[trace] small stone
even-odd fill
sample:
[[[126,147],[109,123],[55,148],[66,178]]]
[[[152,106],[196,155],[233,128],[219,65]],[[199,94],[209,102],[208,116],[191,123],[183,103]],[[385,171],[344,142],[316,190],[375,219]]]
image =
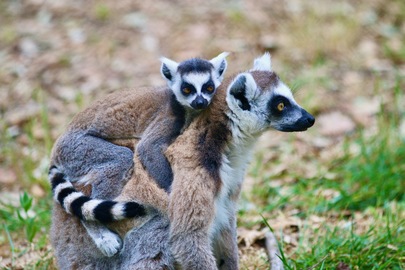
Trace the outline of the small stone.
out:
[[[141,29],[145,27],[147,20],[146,16],[143,14],[138,12],[134,12],[126,15],[123,17],[122,22],[125,25],[134,28],[139,28]]]
[[[85,42],[87,38],[83,30],[79,28],[72,28],[74,29],[70,29],[68,32],[69,39],[71,40],[73,44],[81,44]]]
[[[37,45],[32,39],[28,38],[24,38],[20,41],[19,45],[19,48],[22,54],[27,57],[30,58],[32,58],[38,55],[39,50]]]
[[[34,197],[43,197],[45,196],[45,192],[43,188],[37,184],[35,184],[31,187],[30,192]]]
[[[17,179],[17,175],[16,174],[12,169],[4,168],[0,168],[0,183],[2,184],[9,185],[15,183]]]

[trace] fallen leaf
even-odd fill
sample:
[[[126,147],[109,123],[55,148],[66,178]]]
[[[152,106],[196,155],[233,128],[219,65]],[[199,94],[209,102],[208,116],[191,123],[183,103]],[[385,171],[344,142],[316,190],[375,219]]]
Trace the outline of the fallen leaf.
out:
[[[387,248],[388,248],[392,250],[397,251],[398,249],[399,248],[393,245],[389,244],[388,243]]]
[[[259,231],[255,230],[251,230],[241,227],[242,228],[238,228],[238,243],[243,244],[243,242],[245,246],[248,247],[252,246],[256,241],[261,240],[265,238],[265,233],[263,230]]]

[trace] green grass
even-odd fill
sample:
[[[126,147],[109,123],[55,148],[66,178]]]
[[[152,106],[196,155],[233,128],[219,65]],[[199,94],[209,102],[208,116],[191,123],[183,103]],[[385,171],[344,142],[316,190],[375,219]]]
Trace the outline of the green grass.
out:
[[[17,195],[13,192],[4,192],[0,200],[0,245],[2,254],[7,253],[5,249],[9,248],[10,261],[4,269],[11,269],[20,268],[23,260],[24,269],[49,269],[53,263],[48,238],[51,216],[51,197],[49,185],[47,180],[48,158],[54,140],[51,135],[51,127],[49,123],[49,115],[44,91],[37,89],[31,98],[41,106],[38,115],[28,120],[19,127],[18,136],[24,143],[18,142],[14,134],[5,128],[7,124],[0,122],[0,126],[5,130],[0,134],[1,146],[0,153],[2,157],[0,161],[15,172],[20,189],[18,202],[8,197]],[[35,184],[48,194],[44,197],[34,198],[29,191]],[[23,258],[28,257],[38,258],[28,262]],[[40,135],[36,134],[40,130]]]
[[[295,251],[286,258],[287,255],[282,251],[283,246],[279,244],[281,251],[280,257],[283,262],[286,269],[335,269],[340,265],[348,266],[352,269],[404,269],[405,263],[405,203],[387,205],[383,207],[383,212],[375,208],[368,209],[363,217],[369,220],[368,224],[358,225],[354,220],[350,219],[340,223],[339,225],[332,225],[327,222],[322,223],[318,228],[304,227],[299,234],[299,244]],[[265,224],[272,230],[266,219]]]
[[[352,269],[405,269],[405,205],[403,183],[404,173],[398,175],[397,163],[384,162],[385,166],[382,174],[371,181],[370,174],[378,174],[381,169],[381,162],[385,161],[384,157],[374,159],[367,165],[371,167],[360,172],[360,166],[365,166],[363,159],[358,156],[347,160],[341,170],[347,170],[340,182],[321,179],[315,181],[302,179],[291,188],[292,193],[288,196],[277,196],[275,191],[268,196],[277,197],[273,206],[264,206],[263,211],[265,213],[278,207],[301,209],[296,215],[300,217],[304,225],[299,228],[298,246],[284,256],[288,258],[285,262],[286,269],[335,269],[339,264],[348,266]],[[341,195],[330,201],[321,196],[317,196],[313,190],[316,186],[319,189],[329,189],[333,187],[340,191]],[[324,222],[318,224],[312,220],[314,215]],[[393,153],[403,153],[403,149],[399,149]],[[389,160],[396,160],[400,156],[394,156]],[[376,148],[370,147],[375,150],[381,147]]]
[[[367,213],[363,218],[371,218],[367,224],[358,225],[354,220],[347,220],[346,222],[336,226],[331,225],[326,222],[313,231],[309,232],[304,229],[300,234],[300,244],[295,252],[289,256],[293,257],[288,263],[288,268],[295,269],[307,269],[316,266],[315,269],[334,269],[341,263],[351,267],[351,269],[403,269],[405,266],[405,203],[398,204],[390,204],[383,207],[383,212],[373,208],[368,209]]]
[[[388,201],[405,201],[405,181],[404,177],[405,173],[405,165],[403,161],[405,158],[405,140],[399,137],[397,129],[382,126],[376,135],[368,139],[361,131],[354,143],[350,137],[344,144],[344,152],[343,156],[329,165],[329,173],[333,173],[333,178],[329,180],[328,176],[322,176],[312,179],[298,178],[297,182],[291,187],[291,193],[287,196],[276,196],[278,206],[288,203],[294,198],[295,202],[294,205],[298,207],[304,202],[309,209],[319,213],[330,210],[364,210],[368,207],[381,207]],[[335,193],[333,198],[319,195],[320,191],[326,190],[331,190]],[[278,194],[277,187],[269,190],[269,195],[273,196]],[[353,147],[358,153],[354,154],[350,152]],[[273,205],[269,205],[269,210],[277,206]]]
[[[25,192],[20,195],[19,204],[18,206],[8,203],[0,202],[0,216],[3,221],[3,228],[6,233],[8,238],[10,237],[10,233],[19,232],[22,230],[24,231],[25,239],[29,242],[33,242],[35,236],[40,230],[42,226],[48,227],[50,224],[50,207],[49,203],[45,200],[40,200],[37,204],[33,205],[33,198]],[[11,239],[8,239],[10,246],[13,246]]]
[[[19,196],[19,205],[0,201],[0,218],[2,221],[0,231],[0,244],[8,243],[10,249],[11,261],[6,269],[14,269],[18,260],[28,253],[33,253],[37,254],[38,260],[25,265],[23,269],[48,269],[48,266],[52,263],[52,259],[49,255],[50,251],[48,247],[49,240],[47,235],[50,224],[51,211],[50,198],[38,200],[34,204],[34,199],[28,193],[24,192]]]
[[[94,11],[95,17],[101,21],[106,21],[110,18],[111,14],[111,12],[108,6],[104,4],[97,4],[94,9],[95,9]]]
[[[366,209],[369,206],[382,206],[385,202],[394,200],[401,201],[405,201],[405,182],[403,177],[405,174],[405,167],[403,161],[405,157],[405,142],[399,138],[391,128],[386,130],[380,130],[380,134],[374,138],[370,139],[360,138],[357,143],[360,148],[360,153],[356,156],[352,157],[348,156],[347,161],[341,164],[341,168],[342,178],[350,179],[351,181],[342,181],[342,185],[336,187],[340,193],[340,197],[335,198],[330,207],[346,208],[356,210]]]

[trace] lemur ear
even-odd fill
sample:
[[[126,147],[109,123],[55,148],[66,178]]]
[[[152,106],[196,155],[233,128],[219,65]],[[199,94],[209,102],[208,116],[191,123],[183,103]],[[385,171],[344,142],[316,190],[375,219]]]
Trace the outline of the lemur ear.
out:
[[[231,97],[233,97],[236,101],[237,105],[243,110],[250,110],[251,108],[250,102],[252,99],[257,88],[257,86],[253,78],[250,74],[240,74],[233,81],[228,89],[228,91]]]
[[[261,57],[255,59],[254,61],[253,70],[270,71],[271,71],[271,57],[269,52],[265,52]]]
[[[172,81],[177,71],[178,65],[180,65],[176,62],[167,58],[163,57],[161,57],[160,60],[162,62],[161,71],[162,76],[169,82],[173,82]]]
[[[229,52],[223,52],[216,57],[210,60],[210,62],[214,67],[215,71],[217,75],[218,80],[222,81],[223,80],[223,76],[227,67],[227,62],[225,58],[229,55]]]

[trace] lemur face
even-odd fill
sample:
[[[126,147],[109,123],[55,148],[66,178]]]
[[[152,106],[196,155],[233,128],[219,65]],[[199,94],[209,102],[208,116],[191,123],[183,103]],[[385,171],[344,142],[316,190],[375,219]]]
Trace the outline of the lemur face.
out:
[[[272,95],[268,103],[268,109],[269,111],[268,120],[271,126],[276,129],[280,131],[288,132],[299,131],[305,131],[315,123],[315,118],[305,110],[298,105],[295,101],[293,97],[289,88],[283,83],[280,80],[278,84],[273,91]]]
[[[230,111],[230,117],[237,118],[235,122],[243,123],[238,128],[254,133],[258,133],[270,127],[283,132],[304,131],[314,124],[315,118],[296,103],[290,90],[271,69],[270,54],[265,54],[260,58],[256,59],[253,68],[250,72],[239,74],[230,85],[228,88],[227,101]]]
[[[223,76],[227,66],[227,63],[225,59],[228,53],[224,52],[209,61],[203,59],[195,58],[184,61],[179,64],[167,58],[161,58],[162,63],[161,72],[163,76],[172,90],[181,105],[197,110],[205,109],[210,103],[215,93],[217,88],[223,80]]]

